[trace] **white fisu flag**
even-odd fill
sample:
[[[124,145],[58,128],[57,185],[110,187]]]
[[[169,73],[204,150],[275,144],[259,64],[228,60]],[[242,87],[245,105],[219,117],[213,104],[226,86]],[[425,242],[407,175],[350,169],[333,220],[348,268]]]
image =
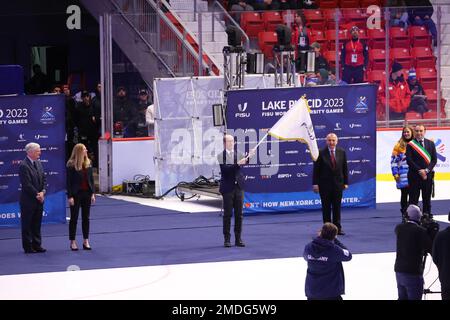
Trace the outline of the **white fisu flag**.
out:
[[[319,153],[317,142],[314,131],[314,129],[309,112],[309,108],[306,100],[303,96],[295,103],[293,107],[284,114],[269,131],[268,134],[280,140],[296,140],[301,142],[307,144],[312,158],[315,162],[317,160]]]

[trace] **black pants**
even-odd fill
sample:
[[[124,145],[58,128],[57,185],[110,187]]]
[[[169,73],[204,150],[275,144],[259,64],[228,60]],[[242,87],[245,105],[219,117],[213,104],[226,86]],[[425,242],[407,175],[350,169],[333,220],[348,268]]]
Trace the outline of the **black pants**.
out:
[[[232,192],[222,194],[223,200],[224,213],[223,220],[223,232],[225,241],[230,241],[231,235],[230,231],[231,227],[231,217],[234,211],[235,224],[234,226],[235,240],[241,240],[242,227],[243,213],[242,211],[243,207],[243,190],[236,185]]]
[[[426,181],[421,178],[422,177],[416,176],[412,177],[408,177],[409,189],[410,189],[409,198],[409,204],[418,205],[420,193],[422,192],[422,199],[423,209],[422,207],[423,214],[431,214],[431,197],[433,180],[429,174]]]
[[[364,73],[363,66],[359,66],[355,67],[351,66],[344,66],[343,74],[342,76],[342,80],[349,84],[356,83],[362,83],[364,80]]]
[[[75,240],[77,226],[77,222],[79,214],[79,210],[81,206],[82,218],[82,230],[84,239],[89,239],[89,229],[90,225],[89,221],[90,213],[91,199],[92,193],[88,191],[80,191],[74,198],[74,205],[70,207],[70,213],[71,215],[69,225],[69,240]]]
[[[336,188],[328,189],[321,185],[319,187],[319,191],[321,200],[323,219],[323,223],[331,222],[337,226],[338,230],[341,230],[341,204],[343,191]],[[334,215],[331,218],[331,213]]]
[[[407,187],[399,189],[401,190],[401,202],[400,200],[402,216],[406,215],[406,211],[408,206],[408,202],[409,188]]]
[[[450,287],[446,287],[442,286],[442,282],[441,284],[441,294],[442,300],[450,300]]]
[[[21,223],[22,245],[24,250],[29,250],[32,248],[37,248],[41,247],[41,225],[43,213],[43,204],[38,203],[31,207],[25,207],[21,205]]]

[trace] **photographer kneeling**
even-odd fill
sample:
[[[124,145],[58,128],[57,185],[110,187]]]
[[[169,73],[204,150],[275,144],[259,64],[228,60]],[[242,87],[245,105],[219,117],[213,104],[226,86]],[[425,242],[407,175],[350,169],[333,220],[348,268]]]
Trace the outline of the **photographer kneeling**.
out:
[[[398,295],[398,300],[421,300],[423,292],[424,283],[423,276],[423,271],[424,267],[423,260],[427,253],[431,253],[432,241],[426,229],[420,225],[422,214],[419,207],[415,205],[409,205],[407,209],[407,222],[399,224],[395,227],[395,231],[397,238],[395,267]]]

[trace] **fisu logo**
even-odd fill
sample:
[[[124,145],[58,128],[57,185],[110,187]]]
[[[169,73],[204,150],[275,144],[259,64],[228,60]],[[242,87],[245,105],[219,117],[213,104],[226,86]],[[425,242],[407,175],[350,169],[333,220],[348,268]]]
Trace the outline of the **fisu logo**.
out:
[[[242,105],[243,104],[238,104],[238,110],[241,112],[245,112],[248,106],[247,102],[246,102]]]

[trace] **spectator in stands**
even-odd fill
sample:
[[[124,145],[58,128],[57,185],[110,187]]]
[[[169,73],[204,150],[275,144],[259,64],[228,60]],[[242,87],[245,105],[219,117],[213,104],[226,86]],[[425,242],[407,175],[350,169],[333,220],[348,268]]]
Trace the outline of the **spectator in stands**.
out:
[[[437,29],[432,17],[434,10],[430,0],[405,0],[406,5],[409,7],[409,19],[412,25],[421,26],[425,26],[428,30],[432,36],[433,40],[433,45],[437,47]]]
[[[315,0],[298,0],[297,3],[297,8],[310,9],[318,9],[319,7],[317,3],[319,1]]]
[[[78,142],[83,144],[87,147],[91,160],[94,160],[95,155],[94,154],[95,146],[98,142],[98,138],[96,126],[96,121],[92,104],[91,96],[88,91],[85,90],[81,92],[82,102],[77,103],[75,115],[76,125],[78,129]]]
[[[406,9],[406,5],[404,0],[391,0],[388,2],[388,6],[391,7],[390,12],[390,24],[391,28],[393,26],[398,27],[407,28],[408,24],[408,13]]]
[[[413,139],[413,128],[408,126],[404,126],[402,130],[402,135],[394,147],[392,152],[391,161],[391,168],[392,174],[396,182],[396,186],[401,192],[401,199],[400,203],[401,207],[402,220],[405,222],[407,218],[406,210],[408,206],[408,196],[409,192],[408,175],[408,166],[406,158],[406,149],[407,143]]]
[[[402,65],[395,61],[392,66],[392,70],[389,79],[389,118],[392,120],[400,120],[404,119],[405,114],[410,104],[411,96],[410,92],[409,87],[404,78],[402,70],[403,70]],[[386,106],[385,89],[385,85],[383,82],[379,88],[380,99],[382,104]]]
[[[315,53],[315,73],[319,73],[319,69],[324,69],[330,71],[330,67],[327,60],[325,59],[321,53],[321,45],[317,42],[313,42],[311,45],[311,47]]]
[[[60,85],[56,85],[56,84],[52,86],[52,88],[51,93],[56,94],[61,94],[62,92],[61,86]]]
[[[150,103],[148,97],[148,93],[146,89],[142,89],[139,93],[139,100],[137,106],[137,112],[133,118],[127,126],[125,130],[124,137],[145,137],[149,136],[148,128],[148,124],[146,119],[147,111]]]
[[[150,104],[147,109],[146,114],[146,122],[148,126],[148,135],[150,136],[154,136],[155,134],[154,126],[155,122],[155,115],[154,104]]]
[[[74,132],[76,126],[75,121],[75,111],[76,105],[75,101],[71,95],[70,88],[68,84],[63,84],[63,92],[65,96],[65,117],[66,139],[65,143],[66,145],[66,161],[68,160],[71,154],[71,151],[74,145],[74,144],[78,143],[78,133],[75,137],[75,130]]]
[[[244,11],[252,11],[255,9],[249,4],[252,0],[230,0],[228,3],[228,9],[231,13],[231,15],[238,24],[240,24],[241,17],[241,13]]]
[[[334,81],[335,83],[335,85],[340,85],[338,86],[344,85],[348,85],[348,83],[347,83],[341,79],[338,82],[337,80],[336,73],[335,69],[331,69],[329,72],[329,75],[330,79]]]
[[[408,77],[408,84],[411,94],[411,101],[407,111],[413,111],[422,114],[429,111],[427,104],[427,98],[423,88],[419,82],[416,77],[416,73],[414,69],[410,69]]]
[[[123,130],[134,117],[136,113],[136,109],[134,105],[128,98],[126,89],[121,85],[117,90],[117,94],[113,106],[113,121],[116,127],[122,128],[120,132],[115,130],[115,135],[123,135]]]
[[[297,72],[305,72],[306,70],[307,53],[310,49],[308,32],[304,22],[306,20],[303,16],[300,11],[296,11],[294,18],[294,21],[291,27],[292,33],[292,41],[297,50],[296,51],[297,55],[296,56],[296,66]]]
[[[341,294],[345,294],[345,285],[344,272],[342,262],[352,260],[352,253],[336,238],[338,231],[337,226],[330,222],[325,222],[318,235],[309,243],[304,247],[303,257],[307,262],[308,265],[305,283],[305,294],[308,300],[342,300]]]
[[[279,10],[280,8],[280,1],[278,0],[252,0],[252,5],[254,9],[258,11],[269,10]]]
[[[101,134],[101,92],[102,88],[101,83],[97,83],[95,91],[95,95],[92,99],[92,103],[94,112],[94,114],[96,121],[96,125],[99,137]]]
[[[364,72],[367,66],[368,60],[368,50],[367,46],[365,42],[359,39],[359,29],[356,25],[351,28],[351,40],[346,41],[343,46],[341,56],[341,61],[343,68],[343,74],[342,79],[349,84],[356,83],[362,83],[364,80]]]
[[[33,66],[33,72],[34,74],[30,79],[26,85],[26,93],[29,94],[40,94],[48,92],[50,89],[50,81],[48,77],[45,73],[42,72],[41,67],[40,65],[36,64],[34,65]]]
[[[101,92],[102,88],[101,83],[97,83],[94,94],[93,98],[91,93],[93,110],[95,121],[96,134],[97,136],[95,141],[99,142],[98,141],[98,139],[101,135],[101,123],[102,119],[101,108]],[[93,151],[94,155],[93,162],[93,166],[96,167],[98,166],[98,143],[96,143],[92,146],[94,147]]]
[[[335,81],[329,78],[329,74],[328,70],[324,69],[319,69],[318,76],[319,81],[318,82],[319,85],[335,85],[336,83]]]

